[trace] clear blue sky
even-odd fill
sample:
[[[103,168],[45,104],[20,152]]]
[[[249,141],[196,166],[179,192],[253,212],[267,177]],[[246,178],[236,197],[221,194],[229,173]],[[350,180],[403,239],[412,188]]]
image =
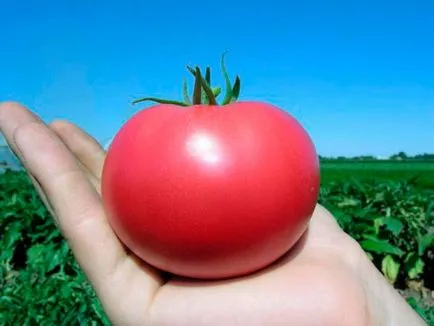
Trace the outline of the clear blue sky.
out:
[[[131,100],[146,95],[182,99],[182,79],[190,76],[185,68],[186,64],[212,65],[216,82],[222,82],[219,63],[221,54],[228,49],[227,66],[232,77],[240,73],[242,81],[242,99],[258,99],[278,105],[296,117],[309,131],[321,155],[349,155],[370,154],[382,156],[401,151],[411,153],[434,152],[434,1],[427,1],[260,1],[141,1],[83,1],[2,1],[0,25],[0,100],[17,100],[30,107],[47,122],[56,118],[66,118],[86,129],[101,142],[107,141],[129,117],[141,107],[130,105]]]

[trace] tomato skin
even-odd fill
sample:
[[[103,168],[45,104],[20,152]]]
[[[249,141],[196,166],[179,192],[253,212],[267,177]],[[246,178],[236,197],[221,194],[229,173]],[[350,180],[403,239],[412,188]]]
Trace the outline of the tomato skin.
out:
[[[309,135],[291,115],[269,104],[258,102],[238,102],[223,106],[196,105],[188,107],[169,105],[157,105],[140,111],[123,126],[115,137],[108,151],[102,175],[102,198],[108,214],[109,222],[122,242],[144,261],[160,269],[183,276],[208,279],[233,277],[251,273],[270,264],[290,249],[305,231],[317,201],[320,181],[318,156]]]

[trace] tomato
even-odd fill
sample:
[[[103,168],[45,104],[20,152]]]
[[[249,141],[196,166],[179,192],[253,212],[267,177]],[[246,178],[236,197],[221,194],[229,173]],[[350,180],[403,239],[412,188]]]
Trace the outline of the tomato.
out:
[[[235,101],[229,96],[224,105],[217,105],[210,99],[209,74],[205,82],[197,68],[195,92],[196,102],[190,105],[181,105],[168,101],[159,103],[138,112],[122,126],[109,147],[102,175],[102,195],[109,222],[121,241],[143,260],[159,269],[182,276],[208,279],[234,277],[254,272],[272,263],[293,247],[305,231],[316,204],[319,190],[319,161],[314,145],[307,132],[296,119],[282,109],[267,103],[255,101]],[[208,92],[210,104],[201,102],[197,92],[205,87]]]

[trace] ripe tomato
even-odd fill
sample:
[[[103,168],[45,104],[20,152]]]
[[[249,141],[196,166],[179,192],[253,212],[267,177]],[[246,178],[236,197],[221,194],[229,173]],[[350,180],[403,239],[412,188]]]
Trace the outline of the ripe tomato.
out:
[[[199,278],[225,278],[251,273],[270,264],[290,249],[305,231],[316,204],[319,188],[319,162],[313,143],[305,130],[290,114],[270,104],[253,101],[227,102],[223,105],[198,103],[187,106],[161,102],[134,115],[118,132],[109,148],[103,171],[102,194],[110,224],[122,242],[143,260],[160,269],[183,276]],[[196,81],[200,80],[209,93],[209,88],[197,69]],[[197,91],[204,88],[195,88],[196,102],[200,102]]]

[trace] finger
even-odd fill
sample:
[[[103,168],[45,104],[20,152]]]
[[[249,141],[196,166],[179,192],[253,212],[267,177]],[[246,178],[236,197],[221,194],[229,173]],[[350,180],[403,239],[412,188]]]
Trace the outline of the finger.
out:
[[[49,126],[64,143],[69,150],[74,154],[78,161],[80,166],[85,173],[92,184],[99,194],[101,194],[101,185],[100,181],[102,168],[105,157],[105,152],[95,139],[79,128],[66,121],[61,120],[57,120],[49,124]]]
[[[56,120],[49,125],[63,141],[71,151],[91,173],[95,177],[100,181],[104,161],[106,155],[104,150],[102,147],[93,137],[83,130],[70,122],[62,120]]]
[[[29,111],[28,110],[24,116],[22,111],[16,111],[12,121],[10,118],[10,111],[15,109],[19,104],[7,102],[0,102],[0,119],[1,131],[5,138],[9,146],[16,156],[21,159],[19,151],[14,141],[12,136],[18,124],[28,121],[37,122],[42,123],[42,120],[36,115]]]
[[[7,121],[2,121],[3,119],[1,113],[8,107],[15,106],[15,103],[0,103],[0,124],[2,133],[5,137],[7,143],[12,152],[19,158],[23,166],[26,168],[26,162],[22,158],[22,156],[11,136],[12,136],[16,124],[11,123],[7,123]],[[27,170],[27,173],[31,181],[45,206],[51,215],[55,218],[55,213],[49,200],[44,192],[41,187],[39,183],[31,173],[31,171]],[[42,120],[31,112],[28,112],[27,119],[31,119],[33,121],[37,121],[42,123]],[[17,116],[17,122],[23,118]]]
[[[58,224],[74,253],[77,260],[102,300],[107,300],[111,306],[117,301],[119,287],[125,286],[128,281],[127,275],[120,274],[131,273],[131,261],[128,257],[123,247],[108,224],[99,196],[87,180],[73,156],[56,134],[22,106],[11,103],[7,103],[0,106],[0,129],[9,143],[16,149],[19,156],[24,162],[26,166],[39,183],[42,189],[50,200],[54,211],[58,217]],[[149,268],[144,271],[143,275],[148,286],[143,289],[144,299],[152,297],[157,289],[155,271]],[[115,279],[116,287],[112,284]]]
[[[79,260],[81,260],[84,267],[93,265],[91,256],[102,257],[109,260],[105,255],[101,256],[99,252],[94,252],[92,241],[99,240],[115,253],[114,257],[118,260],[122,259],[125,254],[123,249],[109,229],[102,210],[100,201],[94,190],[89,185],[76,162],[60,140],[44,125],[42,121],[19,105],[13,104],[5,104],[0,111],[0,127],[8,142],[17,150],[17,154],[23,161],[49,199],[58,218],[59,225],[66,238],[71,241],[71,246],[75,248]],[[107,265],[103,258],[102,266]]]

